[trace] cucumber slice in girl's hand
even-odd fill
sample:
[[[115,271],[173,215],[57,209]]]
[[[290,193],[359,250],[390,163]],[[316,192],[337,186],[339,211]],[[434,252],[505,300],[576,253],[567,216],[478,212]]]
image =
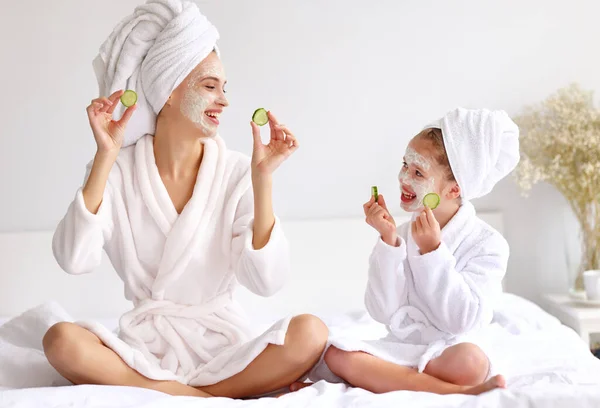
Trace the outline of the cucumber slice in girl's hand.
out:
[[[423,201],[423,205],[431,209],[435,209],[439,205],[441,200],[438,194],[434,193],[429,193],[424,196]]]
[[[252,117],[252,121],[258,125],[258,126],[262,126],[268,123],[269,120],[268,117],[267,111],[263,108],[259,108],[253,113]]]
[[[374,198],[375,202],[379,201],[378,200],[378,190],[377,186],[372,186],[371,191],[372,191],[372,195]]]
[[[126,90],[123,94],[120,99],[122,103],[125,107],[130,107],[134,105],[137,101],[137,95],[135,91],[131,90]]]

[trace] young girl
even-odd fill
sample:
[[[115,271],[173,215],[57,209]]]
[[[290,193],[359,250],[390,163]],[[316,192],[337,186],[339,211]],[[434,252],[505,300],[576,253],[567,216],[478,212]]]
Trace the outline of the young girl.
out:
[[[339,380],[336,376],[355,386],[379,393],[397,390],[424,391],[443,394],[454,393],[477,394],[506,385],[502,376],[491,377],[491,366],[483,346],[481,331],[492,319],[495,297],[502,292],[501,282],[505,273],[509,254],[508,244],[500,234],[478,218],[470,200],[487,194],[497,182],[514,169],[519,159],[517,127],[503,111],[469,110],[459,108],[452,111],[414,137],[408,145],[399,175],[401,208],[413,214],[412,221],[397,227],[382,195],[364,204],[366,220],[380,235],[370,257],[369,275],[365,298],[366,307],[372,317],[387,326],[389,335],[377,341],[357,342],[350,339],[332,338],[324,359],[329,370],[322,364],[314,370],[313,379],[323,378],[333,381]],[[436,209],[424,208],[423,197],[429,193],[436,193],[441,199]]]

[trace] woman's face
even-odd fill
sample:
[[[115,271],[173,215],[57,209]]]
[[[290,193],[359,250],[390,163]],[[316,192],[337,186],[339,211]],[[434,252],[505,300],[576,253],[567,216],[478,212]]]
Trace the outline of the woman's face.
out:
[[[228,102],[225,96],[225,89],[226,79],[222,63],[216,53],[212,52],[190,73],[173,94],[173,99],[172,104],[174,108],[178,106],[181,114],[203,133],[204,137],[213,137],[217,134],[217,130],[219,123],[219,117],[224,108],[228,106]]]

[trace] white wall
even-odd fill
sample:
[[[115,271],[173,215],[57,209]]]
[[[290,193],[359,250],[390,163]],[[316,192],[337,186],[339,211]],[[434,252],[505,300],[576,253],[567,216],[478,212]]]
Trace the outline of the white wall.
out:
[[[472,0],[448,1],[266,0],[200,1],[202,9],[221,32],[220,48],[229,78],[230,109],[223,117],[221,134],[232,148],[250,153],[251,143],[248,120],[257,106],[267,106],[295,131],[302,148],[276,175],[276,210],[286,218],[300,218],[359,215],[372,184],[391,197],[397,192],[396,176],[405,144],[424,124],[455,106],[501,108],[514,115],[525,105],[539,100],[558,88],[576,80],[589,89],[600,90],[600,58],[596,43],[600,35],[600,1],[539,0],[491,2]],[[99,2],[76,0],[3,2],[0,11],[0,40],[2,45],[0,119],[0,192],[0,231],[51,229],[57,224],[82,179],[85,164],[93,157],[94,144],[83,109],[98,92],[90,63],[113,26],[140,1],[136,0],[110,0]],[[480,208],[504,210],[507,236],[512,248],[508,289],[531,298],[545,290],[565,290],[568,285],[565,269],[565,230],[573,235],[575,223],[562,219],[568,213],[565,201],[547,185],[536,189],[528,200],[520,197],[511,179],[501,183],[494,193],[476,203]]]

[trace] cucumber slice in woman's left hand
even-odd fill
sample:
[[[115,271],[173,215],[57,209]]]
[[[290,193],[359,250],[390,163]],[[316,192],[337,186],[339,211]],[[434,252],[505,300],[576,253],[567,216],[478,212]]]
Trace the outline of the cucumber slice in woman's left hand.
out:
[[[258,126],[262,126],[268,123],[269,120],[267,111],[263,108],[256,109],[252,116],[252,121],[258,125]]]

